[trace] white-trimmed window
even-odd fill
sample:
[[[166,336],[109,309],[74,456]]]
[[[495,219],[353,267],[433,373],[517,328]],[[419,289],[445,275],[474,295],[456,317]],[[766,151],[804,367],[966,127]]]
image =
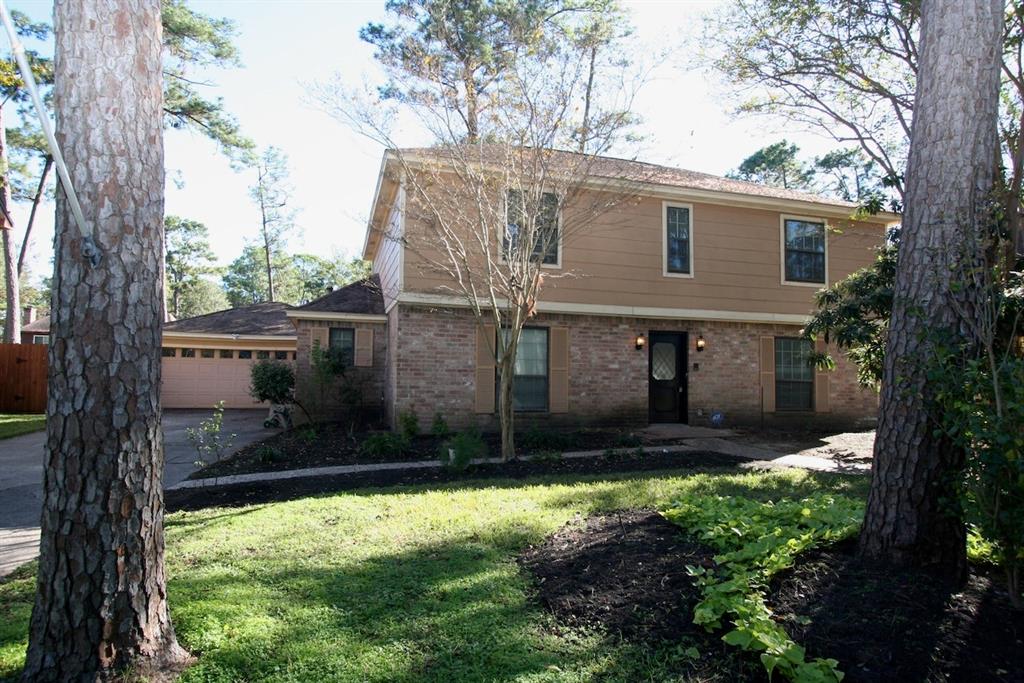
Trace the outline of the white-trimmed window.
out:
[[[693,210],[691,205],[663,202],[663,275],[671,277],[693,277],[693,233],[692,220]]]
[[[44,334],[42,335],[33,335],[33,344],[42,344],[46,345],[49,344],[49,334]]]
[[[561,243],[559,205],[558,197],[553,193],[542,193],[534,218],[534,243],[532,247],[532,258],[539,258],[542,266],[557,268],[561,266]],[[528,217],[528,198],[522,191],[509,189],[506,194],[506,230],[503,242],[503,257],[507,258],[511,249],[522,249],[525,245],[521,244],[524,224]]]
[[[782,283],[810,286],[822,286],[827,284],[827,232],[824,220],[812,218],[792,216],[781,216]]]

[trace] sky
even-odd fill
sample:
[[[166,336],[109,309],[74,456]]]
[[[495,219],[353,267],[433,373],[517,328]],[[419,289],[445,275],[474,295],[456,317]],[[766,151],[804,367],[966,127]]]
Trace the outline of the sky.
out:
[[[291,252],[323,255],[360,255],[383,148],[353,132],[321,110],[309,95],[312,86],[336,77],[353,86],[380,80],[372,47],[358,40],[358,29],[369,21],[388,22],[383,0],[192,0],[191,7],[205,14],[235,21],[242,67],[194,72],[196,79],[214,83],[204,93],[222,98],[243,129],[261,148],[273,145],[288,154],[299,231],[288,244]],[[673,54],[655,69],[634,103],[641,122],[638,131],[644,136],[642,160],[722,175],[762,146],[786,138],[797,143],[808,159],[835,147],[831,141],[760,118],[735,118],[729,113],[729,86],[700,64],[699,43],[702,17],[720,3],[715,0],[624,0],[635,28],[633,39],[642,53],[670,49]],[[209,227],[211,243],[221,265],[227,265],[256,234],[260,217],[247,192],[255,180],[254,171],[235,171],[211,141],[194,132],[169,130],[165,137],[167,171],[166,213],[200,221]],[[53,206],[44,206],[30,248],[33,280],[52,271]],[[37,20],[51,20],[52,3],[39,0],[11,0],[9,5]],[[18,207],[13,218],[23,226],[27,208]],[[417,144],[423,140],[399,140],[403,144]],[[0,49],[8,49],[5,38],[0,40]]]

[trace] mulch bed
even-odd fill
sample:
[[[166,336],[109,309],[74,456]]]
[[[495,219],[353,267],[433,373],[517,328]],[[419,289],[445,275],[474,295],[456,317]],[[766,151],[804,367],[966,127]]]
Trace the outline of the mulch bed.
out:
[[[795,567],[776,578],[769,590],[768,603],[794,640],[807,648],[808,657],[834,657],[849,681],[858,682],[967,682],[1024,681],[1024,611],[1012,611],[999,575],[976,566],[966,586],[952,587],[926,572],[897,570],[863,563],[855,558],[855,542],[851,541],[802,556]],[[694,676],[698,680],[765,680],[766,676],[755,656],[724,645],[719,634],[709,634],[692,624],[692,613],[700,594],[685,572],[685,564],[713,567],[712,551],[686,538],[678,528],[651,511],[626,511],[569,523],[542,544],[529,548],[518,561],[533,576],[537,601],[565,627],[599,629],[611,637],[640,642],[674,641],[697,647],[702,656]]]
[[[693,623],[692,615],[701,594],[686,571],[686,565],[714,567],[712,549],[687,539],[678,527],[651,510],[630,510],[570,522],[542,544],[528,548],[519,558],[520,566],[533,577],[536,600],[564,626],[604,632],[608,637],[653,645],[669,643],[695,647],[701,656],[690,663],[694,669],[686,680],[717,681],[758,681],[766,678],[758,660],[722,643],[720,634],[711,634]]]
[[[418,435],[402,453],[386,457],[376,457],[360,452],[359,446],[371,432],[361,431],[353,432],[341,424],[326,423],[318,425],[315,430],[303,427],[280,433],[244,447],[230,457],[207,466],[191,475],[191,479],[259,472],[270,472],[315,467],[409,461],[436,460],[443,440],[431,435]],[[530,455],[547,451],[594,450],[634,447],[644,441],[626,431],[604,429],[582,430],[567,432],[534,432],[526,428],[517,433],[518,455]],[[491,453],[500,452],[500,435],[487,433],[483,437]],[[656,443],[670,443],[662,440]]]
[[[733,468],[746,459],[714,452],[665,452],[638,454],[631,452],[612,457],[530,460],[516,460],[505,463],[474,465],[459,473],[441,468],[381,471],[334,475],[318,475],[261,482],[168,490],[164,495],[168,511],[189,510],[220,506],[234,506],[290,500],[307,496],[361,488],[430,483],[447,483],[471,479],[507,478],[516,479],[545,475],[568,474],[592,474],[679,469],[688,470],[715,468]]]
[[[849,681],[1024,681],[1024,611],[1011,610],[1000,574],[975,567],[966,586],[950,586],[938,578],[922,571],[901,571],[860,562],[854,555],[855,543],[847,542],[824,551],[809,553],[775,582],[768,602],[796,641],[807,648],[809,656],[837,658]]]

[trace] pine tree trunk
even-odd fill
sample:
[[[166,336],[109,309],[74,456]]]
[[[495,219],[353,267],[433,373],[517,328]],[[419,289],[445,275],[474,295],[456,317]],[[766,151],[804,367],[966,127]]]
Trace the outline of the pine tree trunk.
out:
[[[63,192],[58,191],[42,527],[36,598],[23,681],[108,681],[129,667],[137,677],[158,680],[186,665],[189,656],[178,646],[169,615],[165,589],[160,382],[164,165],[162,129],[161,0],[58,0],[55,9],[55,110],[57,131],[81,205],[103,259],[95,268],[81,257],[81,232],[72,217]]]
[[[887,344],[871,489],[859,549],[865,558],[899,565],[926,566],[939,569],[951,578],[962,579],[966,573],[965,531],[954,487],[964,456],[948,439],[936,436],[935,387],[928,382],[927,365],[934,356],[935,332],[949,334],[953,339],[973,343],[972,334],[956,311],[970,316],[977,308],[980,293],[960,276],[967,268],[981,266],[992,219],[989,212],[993,183],[993,160],[997,155],[997,112],[1003,6],[999,0],[933,0],[922,5],[920,65],[906,186],[906,208],[901,234],[894,306]]]
[[[3,339],[5,343],[17,343],[20,339],[21,317],[20,284],[16,263],[13,231],[14,227],[10,219],[12,207],[10,184],[10,178],[5,174],[9,166],[8,151],[5,130],[6,123],[3,116],[3,108],[0,106],[0,167],[6,170],[0,190],[0,230],[2,242],[5,284],[6,310]]]

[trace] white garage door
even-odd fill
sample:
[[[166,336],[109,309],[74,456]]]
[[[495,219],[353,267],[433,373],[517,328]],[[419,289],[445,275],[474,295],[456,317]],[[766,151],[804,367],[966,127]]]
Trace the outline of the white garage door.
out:
[[[251,365],[255,361],[237,358],[163,357],[162,362],[162,402],[164,408],[210,408],[222,400],[227,408],[251,408],[259,406],[249,394]]]

